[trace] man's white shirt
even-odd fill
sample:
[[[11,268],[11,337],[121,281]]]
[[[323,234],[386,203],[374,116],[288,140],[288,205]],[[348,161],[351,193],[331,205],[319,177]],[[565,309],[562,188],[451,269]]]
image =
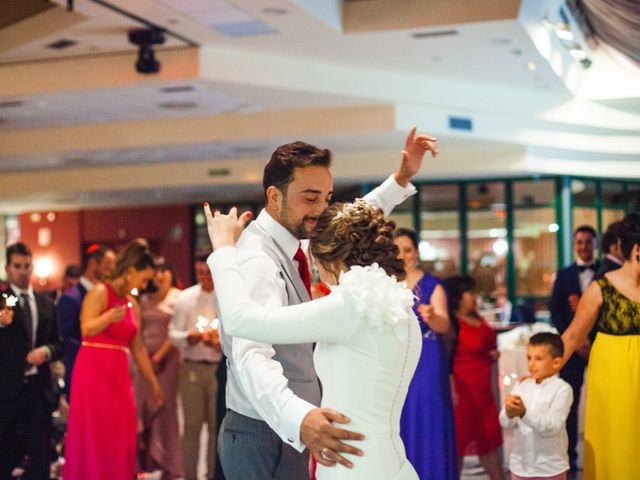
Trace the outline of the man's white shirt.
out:
[[[514,387],[510,394],[521,396],[527,411],[523,417],[508,418],[504,406],[499,415],[501,425],[505,428],[514,428],[514,435],[508,468],[515,474],[524,477],[550,477],[564,472],[569,469],[567,449],[568,443],[565,423],[574,398],[571,386],[557,375],[545,379],[539,384],[532,378],[525,379]]]
[[[300,438],[300,430],[303,419],[316,406],[296,396],[289,388],[280,363],[273,359],[276,352],[270,344],[232,337],[232,367],[228,369],[227,398],[227,407],[243,415],[265,421],[279,436],[283,441],[300,451],[306,449]],[[264,307],[281,307],[287,305],[286,285],[275,262],[261,248],[257,237],[254,245],[244,242],[237,251],[239,265],[251,298]],[[397,205],[416,192],[412,183],[402,188],[391,175],[385,182],[364,197],[387,214]],[[273,239],[288,257],[292,260],[301,242],[263,210],[255,220]]]
[[[201,286],[197,284],[180,292],[174,308],[174,313],[169,328],[169,338],[171,343],[183,349],[185,359],[193,361],[219,362],[223,356],[219,350],[206,345],[201,342],[190,346],[187,341],[188,332],[197,330],[198,322],[198,316],[202,316],[211,321],[217,318],[215,303],[215,290],[208,292],[204,291]]]

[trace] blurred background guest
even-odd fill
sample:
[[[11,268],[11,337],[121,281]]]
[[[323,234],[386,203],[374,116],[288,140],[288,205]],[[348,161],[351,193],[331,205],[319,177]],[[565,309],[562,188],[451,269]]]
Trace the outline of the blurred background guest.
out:
[[[597,240],[596,232],[591,226],[583,225],[575,230],[573,236],[573,246],[577,258],[571,265],[558,271],[553,288],[552,296],[549,305],[552,323],[562,335],[573,319],[580,298],[593,279],[600,265],[594,257]],[[578,409],[585,370],[589,356],[590,345],[595,335],[595,328],[586,341],[564,365],[560,372],[560,377],[573,387],[573,403],[567,421],[568,447],[570,469],[573,473],[578,469],[576,448],[578,437]]]
[[[448,297],[451,315],[455,315],[459,325],[459,331],[453,366],[455,394],[457,398],[455,410],[456,437],[460,466],[465,455],[478,455],[480,462],[491,480],[504,480],[504,475],[499,454],[499,448],[502,444],[502,432],[499,424],[497,404],[492,379],[493,365],[499,355],[496,344],[496,334],[483,319],[477,311],[477,299],[474,291],[476,283],[470,276],[455,276],[445,280],[444,284]]]
[[[162,480],[172,480],[183,476],[182,459],[177,405],[178,381],[181,362],[181,352],[170,343],[168,336],[169,325],[180,290],[176,288],[177,280],[173,266],[163,258],[155,258],[156,272],[145,293],[140,297],[141,324],[140,326],[143,340],[151,359],[153,368],[164,394],[164,403],[160,409],[154,401],[149,383],[138,370],[134,378],[139,426],[139,440],[138,445],[141,470],[149,472],[162,470]]]
[[[399,256],[404,262],[407,276],[405,280],[416,296],[414,311],[419,319],[423,338],[421,356],[407,395],[401,417],[400,433],[404,443],[408,459],[416,470],[420,478],[428,479],[435,478],[445,480],[458,478],[458,462],[455,444],[455,429],[451,396],[447,355],[439,335],[448,331],[449,323],[446,294],[438,279],[423,271],[418,266],[419,258],[417,236],[413,230],[398,228],[395,233],[394,241],[399,250]]]
[[[624,256],[621,249],[621,237],[623,226],[623,221],[614,222],[609,225],[601,238],[601,249],[604,257],[593,279],[598,280],[604,277],[604,275],[610,271],[615,270],[621,267],[624,261]]]
[[[81,320],[82,342],[74,367],[65,455],[64,480],[91,480],[132,479],[135,474],[136,452],[136,407],[129,363],[129,350],[141,373],[151,384],[154,401],[159,405],[162,401],[162,391],[153,370],[139,330],[139,308],[135,299],[131,294],[132,289],[143,290],[155,272],[155,264],[145,241],[138,239],[131,242],[118,254],[114,271],[110,278],[103,283],[96,284],[86,295],[82,305]]]
[[[77,285],[82,274],[82,266],[73,264],[66,266],[64,274],[61,283],[60,287],[55,290],[49,291],[45,293],[50,296],[56,305],[57,305],[62,295],[69,290]]]
[[[6,249],[6,268],[8,289],[3,292],[4,307],[10,298],[16,302],[12,312],[5,308],[0,311],[0,479],[10,479],[12,470],[28,457],[25,479],[44,480],[49,478],[51,458],[50,442],[52,431],[52,411],[56,408],[57,400],[50,370],[50,362],[61,356],[63,347],[59,334],[55,307],[50,298],[34,291],[30,282],[32,271],[32,252],[28,245],[19,241]]]
[[[585,343],[588,335],[595,325],[597,332],[591,351],[587,376],[586,417],[584,447],[584,480],[637,478],[640,467],[638,448],[640,444],[640,417],[637,412],[640,401],[640,213],[631,213],[623,221],[620,237],[624,264],[618,269],[605,274],[604,278],[591,283],[581,299],[574,319],[562,336],[565,346],[564,362],[569,361],[571,354]]]
[[[221,365],[222,355],[218,334],[211,324],[217,317],[214,286],[210,271],[206,261],[208,255],[198,255],[194,264],[197,284],[182,291],[178,296],[169,330],[169,336],[173,344],[181,348],[184,355],[184,362],[181,370],[179,390],[181,395],[184,417],[184,431],[182,445],[184,467],[186,480],[196,480],[202,428],[206,423],[208,431],[208,440],[206,458],[207,468],[206,479],[215,478],[217,460],[218,390],[218,371]]]
[[[110,275],[115,265],[116,257],[114,251],[94,243],[85,250],[82,260],[82,274],[79,278],[77,284],[63,293],[57,304],[57,310],[61,333],[64,344],[64,363],[65,369],[64,384],[64,392],[68,401],[70,390],[73,368],[80,345],[81,340],[80,317],[82,302],[86,294],[96,283],[101,282]]]

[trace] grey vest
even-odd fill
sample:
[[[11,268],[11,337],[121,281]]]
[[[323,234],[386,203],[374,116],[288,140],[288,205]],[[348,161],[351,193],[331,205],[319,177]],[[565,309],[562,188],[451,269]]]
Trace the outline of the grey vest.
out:
[[[273,358],[280,363],[283,369],[284,376],[288,381],[289,388],[299,397],[317,406],[320,405],[321,396],[319,382],[313,366],[313,344],[283,345],[273,345],[276,354]],[[269,234],[262,229],[256,222],[251,222],[237,244],[240,249],[243,245],[243,238],[250,236],[258,236],[261,240],[258,245],[252,241],[252,248],[258,247],[263,251],[276,263],[286,287],[287,299],[287,305],[299,304],[310,300],[309,295],[301,279],[296,266],[291,258],[290,260]],[[220,330],[223,349],[230,363],[232,345],[231,338],[225,334],[221,326]]]

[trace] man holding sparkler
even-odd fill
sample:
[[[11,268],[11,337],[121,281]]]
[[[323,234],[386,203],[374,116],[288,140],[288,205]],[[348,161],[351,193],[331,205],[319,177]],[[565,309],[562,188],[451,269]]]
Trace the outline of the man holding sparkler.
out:
[[[183,349],[184,362],[180,376],[180,389],[184,414],[183,456],[185,476],[186,480],[196,480],[198,460],[200,435],[203,423],[207,423],[209,435],[206,457],[207,461],[207,479],[214,478],[217,453],[217,396],[218,390],[217,373],[222,357],[217,328],[217,313],[215,308],[214,287],[210,272],[206,263],[207,255],[197,257],[194,266],[197,284],[182,291],[179,295],[170,326],[169,337],[173,344]]]

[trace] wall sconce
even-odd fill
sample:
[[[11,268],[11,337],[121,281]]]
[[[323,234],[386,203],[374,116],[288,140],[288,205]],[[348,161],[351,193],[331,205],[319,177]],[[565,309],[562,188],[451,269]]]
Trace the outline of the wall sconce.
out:
[[[53,272],[54,268],[54,263],[50,257],[40,257],[35,261],[34,266],[34,272],[37,278],[40,285],[45,285]]]

